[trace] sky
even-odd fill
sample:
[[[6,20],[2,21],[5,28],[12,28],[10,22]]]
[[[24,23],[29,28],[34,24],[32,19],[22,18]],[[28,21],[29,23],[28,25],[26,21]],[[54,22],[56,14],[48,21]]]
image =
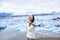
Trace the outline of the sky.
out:
[[[0,0],[0,12],[13,12],[15,16],[16,15],[20,15],[19,14],[21,15],[23,14],[34,13],[48,13],[53,11],[60,12],[60,0]]]

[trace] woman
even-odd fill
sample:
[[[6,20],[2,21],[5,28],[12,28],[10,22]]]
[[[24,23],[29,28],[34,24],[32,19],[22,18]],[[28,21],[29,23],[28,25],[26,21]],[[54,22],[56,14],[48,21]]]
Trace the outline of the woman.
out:
[[[28,16],[28,21],[26,26],[27,34],[27,40],[35,40],[36,36],[35,35],[35,26],[37,25],[34,25],[34,16],[32,15],[30,16]],[[38,26],[40,26],[39,24]]]

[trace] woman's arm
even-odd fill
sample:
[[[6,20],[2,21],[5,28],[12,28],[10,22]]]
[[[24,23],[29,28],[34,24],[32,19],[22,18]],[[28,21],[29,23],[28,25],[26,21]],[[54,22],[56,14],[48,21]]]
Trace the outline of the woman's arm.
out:
[[[38,27],[45,26],[42,24],[36,24],[38,25],[34,24],[33,25],[34,27]]]
[[[27,22],[26,24],[26,30],[28,30],[28,28],[29,24]]]
[[[41,25],[40,24],[36,25],[35,24],[32,26],[37,27],[41,27]]]

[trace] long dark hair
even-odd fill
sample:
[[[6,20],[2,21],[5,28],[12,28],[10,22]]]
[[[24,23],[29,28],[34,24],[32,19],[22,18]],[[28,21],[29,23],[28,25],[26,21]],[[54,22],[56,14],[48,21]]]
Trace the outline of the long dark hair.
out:
[[[33,24],[35,17],[34,19],[34,15],[32,15],[32,21],[31,21]]]

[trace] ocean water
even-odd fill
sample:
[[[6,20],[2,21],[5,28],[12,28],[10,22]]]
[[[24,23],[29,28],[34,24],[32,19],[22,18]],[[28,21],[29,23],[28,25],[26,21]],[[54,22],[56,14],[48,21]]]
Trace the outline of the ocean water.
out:
[[[60,26],[58,27],[56,27],[56,25],[60,25],[60,19],[57,19],[57,17],[60,17],[60,15],[47,15],[43,16],[35,16],[35,23],[36,25],[39,24],[42,26],[40,27],[36,27],[35,31],[36,29],[36,32],[40,31],[38,32],[44,31],[54,33],[52,32],[56,33],[60,33]],[[0,21],[0,32],[7,31],[12,31],[21,32],[25,32],[26,30],[27,17],[28,16],[24,16],[20,17],[9,17],[1,18]]]

